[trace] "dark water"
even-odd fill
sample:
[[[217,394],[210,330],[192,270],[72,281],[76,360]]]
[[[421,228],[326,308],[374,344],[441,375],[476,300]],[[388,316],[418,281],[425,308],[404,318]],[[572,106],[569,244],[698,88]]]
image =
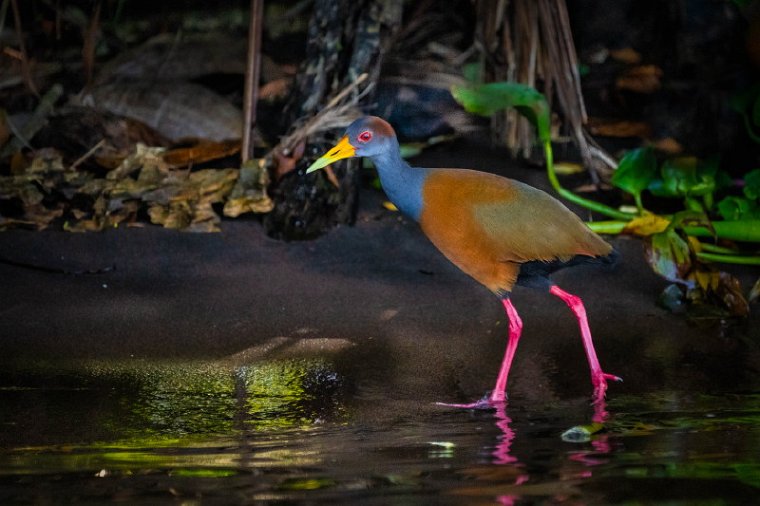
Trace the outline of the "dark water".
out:
[[[712,395],[691,391],[660,391],[638,396],[610,394],[606,406],[591,407],[585,397],[540,404],[515,397],[504,410],[472,411],[436,406],[433,399],[410,400],[390,393],[377,384],[355,384],[328,360],[319,358],[283,360],[246,366],[203,362],[83,362],[55,367],[42,364],[0,372],[0,504],[104,503],[147,504],[490,504],[760,504],[760,392]]]

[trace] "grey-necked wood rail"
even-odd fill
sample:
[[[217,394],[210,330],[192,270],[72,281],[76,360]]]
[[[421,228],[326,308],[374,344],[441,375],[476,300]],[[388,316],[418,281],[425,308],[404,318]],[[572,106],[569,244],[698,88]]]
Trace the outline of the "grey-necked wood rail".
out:
[[[484,285],[500,298],[509,319],[508,343],[495,386],[489,397],[481,402],[459,406],[476,407],[505,401],[508,375],[522,330],[522,322],[511,300],[511,292],[515,284],[545,290],[563,300],[577,317],[590,369],[595,399],[604,399],[608,380],[621,380],[616,376],[603,372],[595,352],[584,306],[580,298],[561,289],[548,278],[550,274],[561,268],[591,261],[609,262],[615,254],[611,246],[588,228],[576,215],[547,193],[517,181],[491,174],[472,170],[451,168],[412,168],[401,156],[394,129],[382,118],[367,116],[353,122],[337,145],[308,167],[307,174],[341,159],[356,156],[370,158],[377,169],[382,186],[388,197],[400,211],[417,221],[428,238],[456,266]]]

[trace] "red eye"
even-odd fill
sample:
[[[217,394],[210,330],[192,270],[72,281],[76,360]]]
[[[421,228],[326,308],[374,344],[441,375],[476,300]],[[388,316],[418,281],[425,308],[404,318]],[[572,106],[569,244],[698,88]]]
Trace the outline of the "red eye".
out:
[[[364,131],[358,135],[358,140],[364,143],[369,142],[372,138],[372,133],[369,131]]]

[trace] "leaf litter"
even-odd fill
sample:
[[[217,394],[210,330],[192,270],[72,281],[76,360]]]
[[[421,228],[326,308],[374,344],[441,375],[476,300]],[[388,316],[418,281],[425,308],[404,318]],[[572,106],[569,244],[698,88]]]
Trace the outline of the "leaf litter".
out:
[[[0,199],[18,212],[0,214],[0,230],[18,226],[24,226],[42,230],[49,227],[56,219],[63,219],[63,229],[74,232],[97,231],[122,225],[139,225],[141,212],[147,215],[152,223],[171,228],[197,232],[219,232],[220,214],[215,205],[229,216],[237,216],[245,212],[267,212],[272,204],[265,190],[268,180],[266,172],[258,162],[241,169],[233,168],[190,170],[186,168],[178,168],[167,162],[166,156],[172,152],[162,147],[151,147],[138,143],[133,150],[117,167],[100,177],[94,173],[65,166],[60,152],[50,148],[38,150],[25,168],[19,173],[0,177]]]

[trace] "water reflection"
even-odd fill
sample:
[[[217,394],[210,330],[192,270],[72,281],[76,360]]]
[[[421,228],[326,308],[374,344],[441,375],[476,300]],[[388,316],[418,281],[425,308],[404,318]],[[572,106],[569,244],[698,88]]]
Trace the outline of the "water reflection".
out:
[[[352,384],[330,360],[300,359],[264,363],[78,364],[76,371],[0,374],[0,502],[54,503],[61,487],[96,504],[116,499],[132,504],[154,504],[159,496],[172,501],[271,502],[326,504],[512,504],[526,502],[618,503],[627,500],[647,504],[663,497],[670,500],[726,497],[739,502],[756,497],[760,484],[760,394],[709,396],[690,393],[667,392],[648,396],[619,396],[590,406],[584,399],[533,404],[519,399],[485,412],[442,408],[427,400],[400,398],[396,385],[375,386],[371,393]],[[573,424],[578,424],[572,440],[561,438]]]
[[[223,363],[153,362],[113,363],[100,361],[74,364],[52,370],[37,366],[31,371],[0,377],[0,426],[11,430],[0,431],[0,448],[12,449],[0,465],[0,472],[37,472],[57,469],[126,470],[143,467],[173,467],[179,465],[226,468],[239,467],[242,461],[254,462],[240,456],[258,452],[253,465],[275,461],[289,461],[285,454],[298,452],[265,436],[265,444],[261,444],[261,434],[306,430],[326,421],[339,421],[342,415],[342,378],[328,361],[316,358],[275,361],[249,366],[230,366]],[[299,453],[290,461],[315,460]],[[193,452],[175,453],[176,448],[195,448]],[[208,439],[215,437],[233,440]]]
[[[512,421],[506,413],[506,403],[499,403],[496,407],[494,416],[496,420],[495,424],[502,433],[498,437],[499,440],[492,454],[494,458],[493,463],[497,465],[514,464],[518,463],[518,459],[511,455],[511,446],[515,437],[515,433],[510,426]]]
[[[511,454],[511,447],[516,434],[511,427],[512,420],[506,413],[506,403],[497,403],[495,409],[494,417],[496,426],[502,432],[498,437],[498,441],[492,453],[494,458],[493,463],[497,465],[512,465],[516,467],[522,467],[518,459]],[[519,497],[519,495],[502,495],[497,498],[498,502],[505,506],[512,506]],[[526,472],[518,475],[514,480],[514,486],[519,486],[525,483],[529,480],[529,476]]]
[[[605,398],[593,400],[593,411],[590,424],[575,426],[569,430],[585,434],[585,438],[581,442],[590,442],[590,448],[566,452],[566,461],[570,463],[578,463],[584,466],[584,470],[567,473],[563,479],[576,480],[584,480],[593,478],[593,467],[608,464],[611,447],[609,440],[609,435],[603,432],[605,424],[610,420],[610,415]],[[498,428],[497,441],[492,452],[492,464],[499,466],[511,466],[514,472],[508,473],[510,483],[503,486],[511,491],[507,494],[501,494],[496,497],[498,503],[506,506],[510,506],[523,497],[520,490],[531,481],[531,476],[526,467],[512,452],[512,447],[518,435],[512,427],[512,420],[508,414],[508,407],[507,403],[492,404],[494,425]],[[562,494],[567,492],[562,488]],[[558,495],[557,500],[563,499]]]

